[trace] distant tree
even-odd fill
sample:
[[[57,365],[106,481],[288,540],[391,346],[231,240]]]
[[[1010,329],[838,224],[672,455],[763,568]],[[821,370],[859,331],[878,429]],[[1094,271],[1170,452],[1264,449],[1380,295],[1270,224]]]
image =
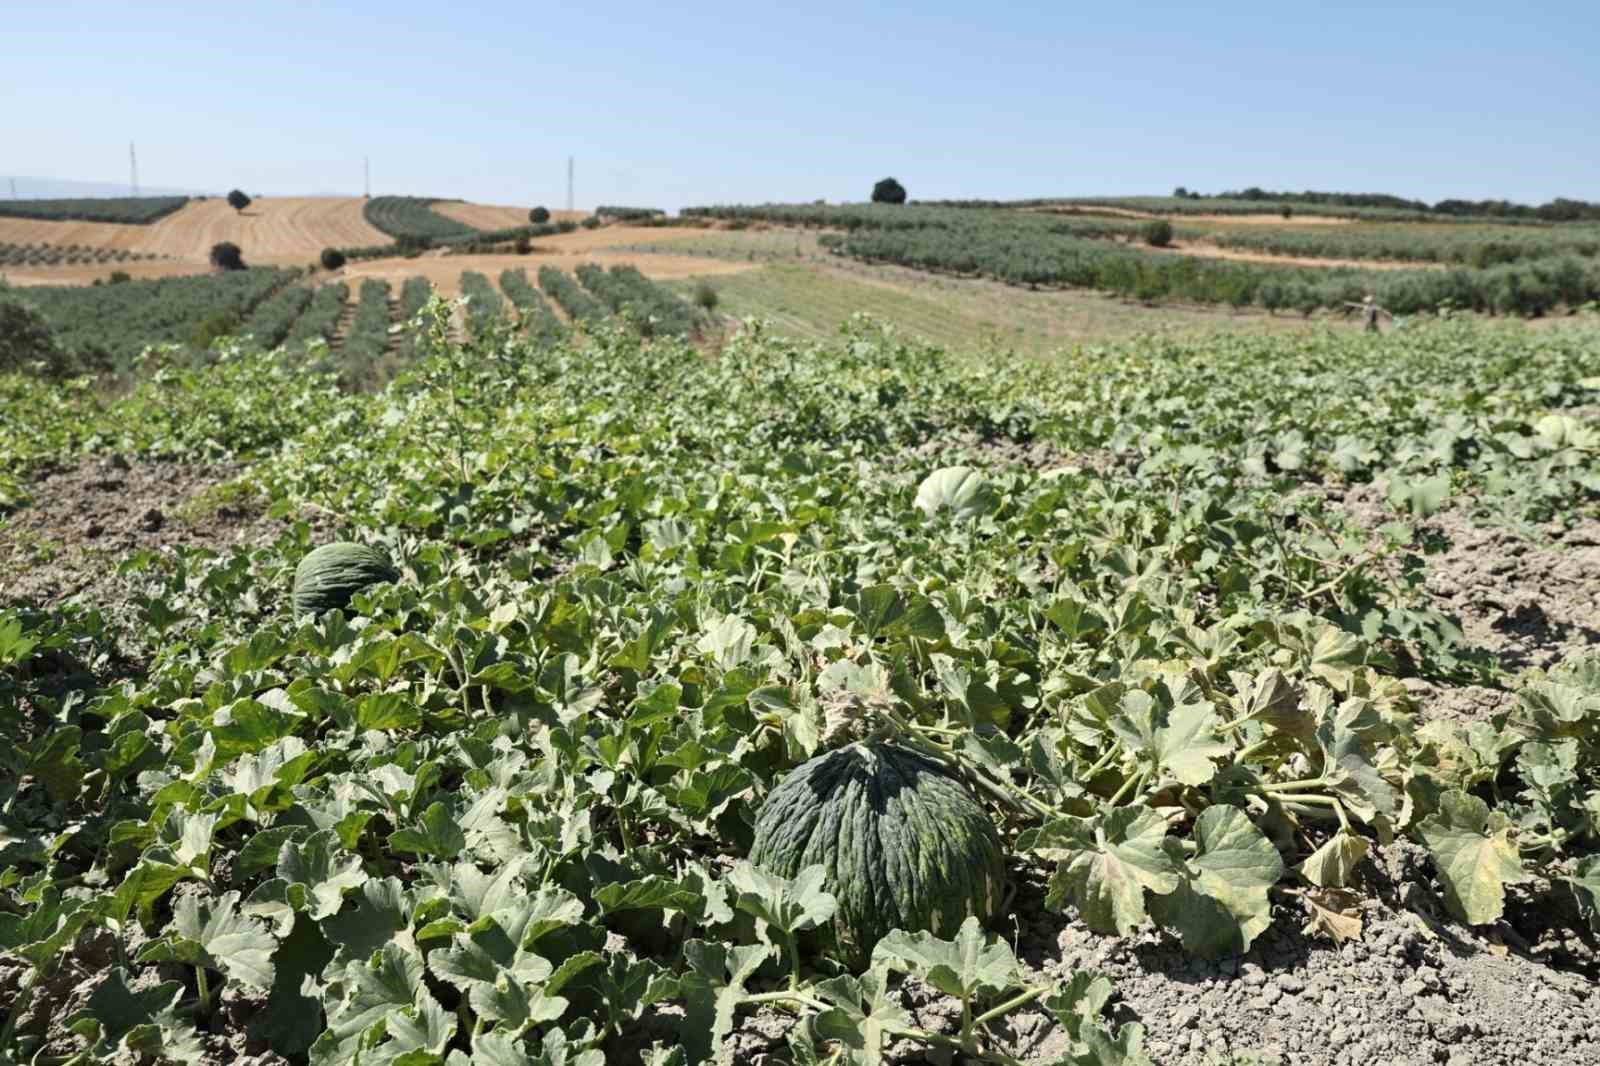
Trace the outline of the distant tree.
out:
[[[697,286],[694,293],[694,303],[708,313],[714,311],[719,302],[719,293],[709,282],[701,281]]]
[[[1172,195],[1177,199],[1184,199],[1188,198],[1189,193],[1186,187],[1180,185],[1176,187]]]
[[[45,319],[33,308],[9,296],[4,288],[0,288],[0,372],[16,372],[42,368],[47,374],[56,372],[62,360],[52,333]]]
[[[907,193],[904,187],[893,177],[887,177],[874,184],[871,199],[873,203],[904,204],[907,198]]]
[[[242,212],[252,201],[250,197],[239,189],[233,189],[227,196],[227,203],[238,212]]]
[[[346,255],[337,248],[328,247],[321,251],[320,262],[323,268],[331,271],[341,269],[346,263]]]
[[[550,218],[550,213],[546,207],[542,206],[538,206],[531,209],[529,213],[529,221],[533,224],[543,224],[548,222]]]
[[[1281,208],[1280,214],[1282,218],[1289,219],[1293,217],[1293,207],[1285,203]]]
[[[245,268],[241,250],[238,245],[225,241],[213,245],[210,252],[210,261],[213,266],[222,270],[239,270]]]
[[[1153,219],[1145,224],[1142,229],[1142,236],[1146,243],[1154,247],[1166,247],[1170,245],[1174,235],[1173,227],[1170,222],[1165,219]]]

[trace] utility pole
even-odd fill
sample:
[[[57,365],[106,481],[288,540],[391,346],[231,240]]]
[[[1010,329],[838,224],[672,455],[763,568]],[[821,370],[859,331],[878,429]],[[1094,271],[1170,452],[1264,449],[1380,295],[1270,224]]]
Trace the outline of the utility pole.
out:
[[[139,186],[136,155],[134,143],[130,141],[129,149],[130,159],[130,176],[131,194],[134,198],[139,196]]]
[[[14,200],[18,199],[16,188],[16,183],[15,178],[11,178],[10,183],[11,199]]]
[[[566,208],[569,213],[574,210],[574,157],[569,156],[568,165],[567,183],[568,187]]]
[[[364,157],[364,197],[370,199],[370,157]]]

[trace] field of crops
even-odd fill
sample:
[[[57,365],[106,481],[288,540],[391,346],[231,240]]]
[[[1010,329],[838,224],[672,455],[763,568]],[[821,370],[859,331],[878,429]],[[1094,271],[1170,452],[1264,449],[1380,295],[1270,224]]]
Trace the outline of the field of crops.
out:
[[[0,242],[0,266],[45,266],[136,261],[155,257],[128,250],[75,244],[57,245]]]
[[[1144,300],[1168,299],[1303,311],[1342,307],[1372,292],[1385,307],[1400,315],[1451,307],[1501,314],[1539,315],[1563,307],[1576,308],[1600,297],[1600,263],[1593,258],[1593,227],[1542,227],[1536,237],[1513,244],[1499,238],[1433,238],[1431,229],[1419,228],[1420,236],[1389,238],[1418,245],[1413,258],[1457,254],[1493,265],[1447,270],[1364,270],[1217,260],[1150,252],[1126,241],[1140,232],[1140,223],[1037,212],[887,205],[764,205],[688,209],[690,217],[822,226],[845,230],[824,237],[824,243],[845,256],[924,270],[992,278],[1016,285],[1090,288]],[[1329,254],[1340,246],[1340,237],[1271,231],[1259,237],[1208,228],[1182,230],[1179,234],[1244,247]],[[1345,240],[1348,248],[1372,251],[1384,247],[1382,240]]]
[[[478,232],[472,227],[431,210],[432,199],[402,196],[378,196],[368,200],[364,207],[364,216],[371,225],[397,239],[409,238],[430,241],[438,239],[470,237]]]
[[[1194,228],[1178,226],[1179,237],[1199,237],[1223,247],[1297,256],[1342,259],[1380,259],[1448,263],[1481,268],[1503,263],[1561,256],[1595,257],[1600,251],[1600,226],[1589,224],[1543,226],[1409,225],[1358,225],[1296,229],[1259,226]]]
[[[1055,362],[968,363],[861,323],[825,346],[745,331],[716,356],[612,322],[549,346],[498,330],[436,350],[379,393],[352,394],[289,359],[242,350],[113,394],[0,377],[0,495],[34,498],[0,532],[0,889],[0,1055],[19,1062],[226,1061],[267,1052],[309,1064],[1029,1062],[1097,1066],[1252,1061],[1310,1065],[1342,1030],[1338,1062],[1442,1062],[1467,1045],[1478,1062],[1594,1063],[1600,1034],[1584,1004],[1600,967],[1600,635],[1593,623],[1600,569],[1582,570],[1600,533],[1600,337],[1452,322],[1391,336],[1138,342]],[[122,494],[157,462],[213,484],[194,498],[127,500],[172,516],[119,557],[45,540],[65,471],[86,470],[82,492]],[[380,561],[334,605],[292,594],[311,549],[337,540],[369,546]],[[1564,549],[1566,584],[1538,594],[1541,624],[1511,610],[1518,567]],[[1502,593],[1442,600],[1440,577],[1493,566]],[[1520,547],[1491,559],[1480,549],[1490,532]],[[1492,1009],[1495,988],[1516,989],[1518,1010]],[[451,334],[448,307],[435,304],[432,336]]]
[[[21,299],[41,312],[63,350],[76,353],[101,352],[123,365],[147,345],[160,343],[189,344],[208,320],[218,319],[222,332],[235,330],[267,297],[294,278],[297,271],[261,268],[219,274],[132,281],[102,286],[31,287],[20,294]]]
[[[189,202],[189,198],[181,196],[156,197],[79,198],[63,199],[0,199],[0,216],[56,221],[81,221],[128,224],[148,224],[176,211]]]

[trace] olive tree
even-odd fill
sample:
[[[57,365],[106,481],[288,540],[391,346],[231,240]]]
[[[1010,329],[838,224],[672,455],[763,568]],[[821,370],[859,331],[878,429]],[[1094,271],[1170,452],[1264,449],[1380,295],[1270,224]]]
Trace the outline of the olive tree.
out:
[[[904,204],[907,199],[907,193],[904,187],[893,177],[887,177],[874,184],[871,198],[873,203]]]
[[[227,203],[238,212],[242,212],[252,201],[250,197],[241,190],[235,188],[227,196]]]

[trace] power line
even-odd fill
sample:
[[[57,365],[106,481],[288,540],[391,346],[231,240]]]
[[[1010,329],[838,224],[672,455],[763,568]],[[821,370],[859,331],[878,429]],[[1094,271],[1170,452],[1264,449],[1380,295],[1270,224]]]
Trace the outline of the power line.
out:
[[[569,156],[568,164],[567,199],[566,208],[569,213],[574,210],[574,157]]]

